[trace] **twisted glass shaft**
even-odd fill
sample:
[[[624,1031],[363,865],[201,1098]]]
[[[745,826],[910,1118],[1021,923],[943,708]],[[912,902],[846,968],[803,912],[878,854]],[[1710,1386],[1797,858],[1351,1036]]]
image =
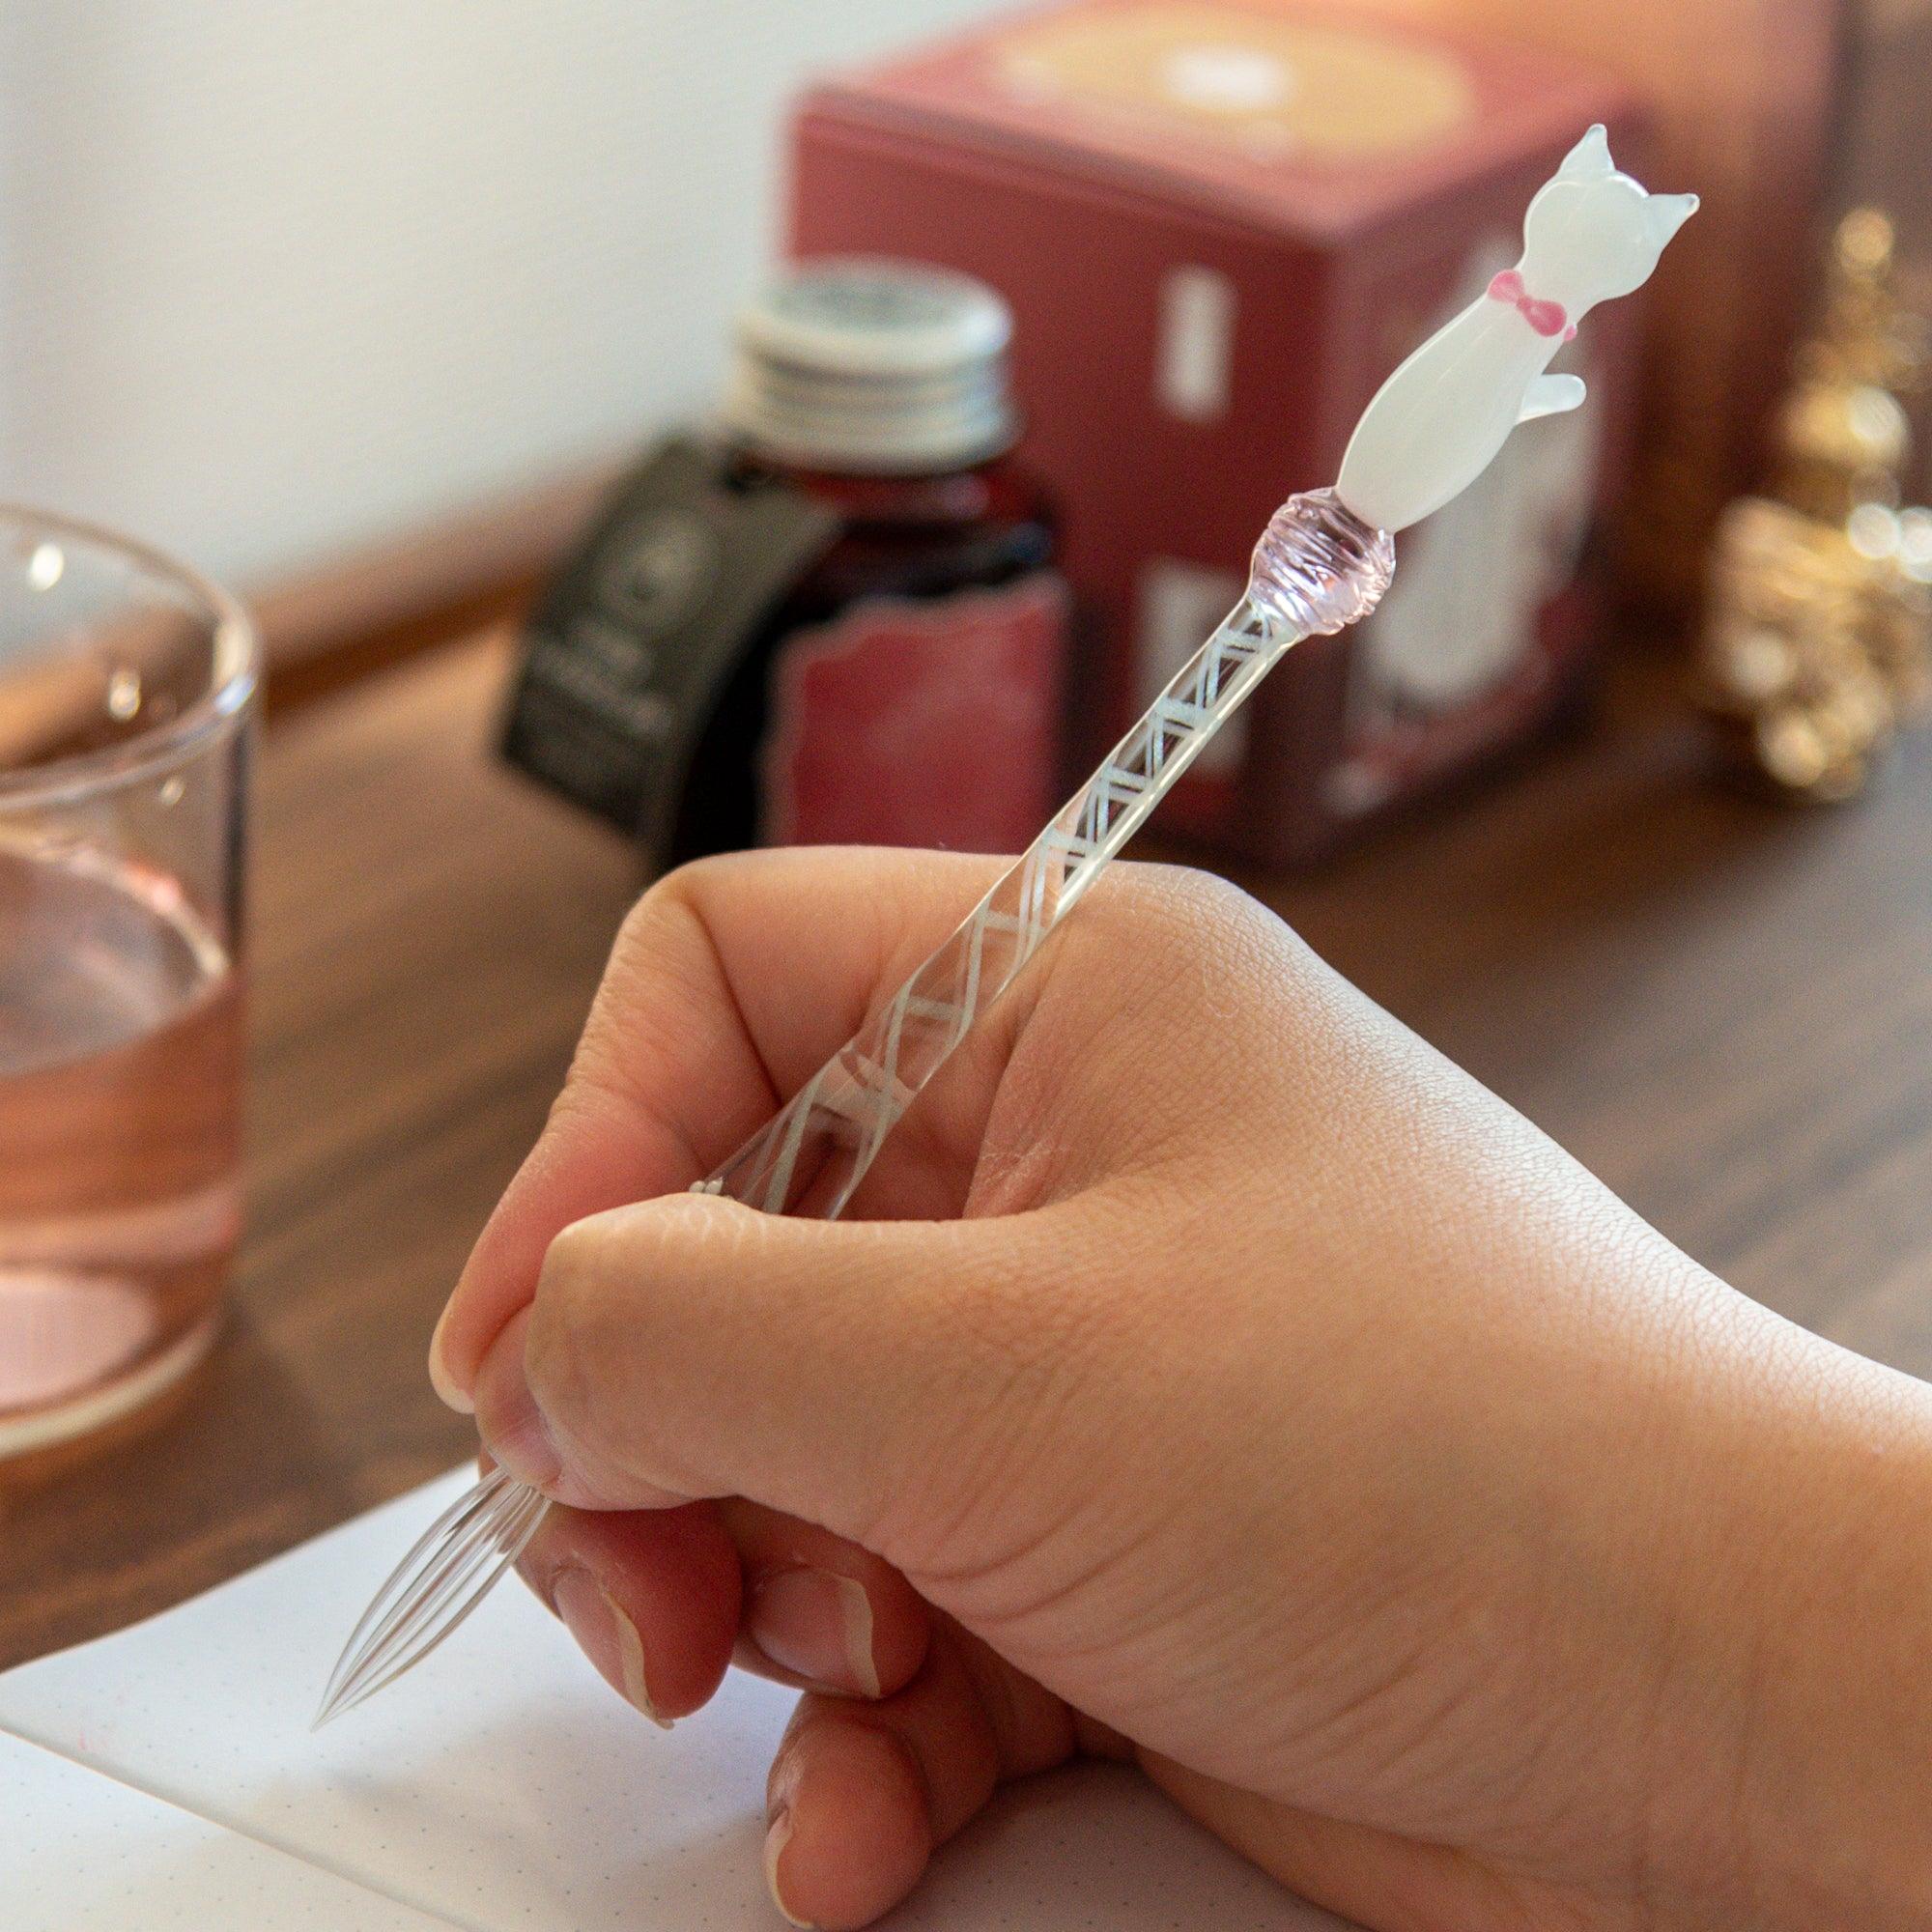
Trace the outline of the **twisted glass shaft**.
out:
[[[727,1195],[772,1213],[793,1211],[809,1192],[823,1219],[840,1216],[896,1122],[1208,742],[1289,647],[1311,634],[1336,631],[1372,610],[1391,581],[1393,554],[1388,535],[1362,524],[1325,491],[1292,498],[1272,519],[1258,545],[1246,594],[1081,788],[933,953],[782,1108],[694,1191]],[[339,1662],[317,1722],[362,1700],[429,1652],[480,1600],[541,1521],[543,1498],[497,1471],[449,1513],[476,1544],[472,1565],[457,1570],[443,1556],[444,1536],[427,1535],[385,1584]]]
[[[1092,776],[951,935],[768,1123],[696,1188],[730,1196],[771,1212],[791,1211],[810,1184],[826,1219],[840,1216],[895,1122],[1189,765],[1288,648],[1312,633],[1337,630],[1372,609],[1388,583],[1394,558],[1386,536],[1359,523],[1326,492],[1293,498],[1271,521],[1257,549],[1247,593]]]

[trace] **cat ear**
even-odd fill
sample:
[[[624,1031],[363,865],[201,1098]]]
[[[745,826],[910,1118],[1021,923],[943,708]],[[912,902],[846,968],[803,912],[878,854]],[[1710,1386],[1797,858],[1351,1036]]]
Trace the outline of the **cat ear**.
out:
[[[1592,126],[1565,157],[1558,170],[1559,178],[1571,180],[1595,180],[1606,177],[1615,171],[1609,149],[1605,127],[1600,123]]]
[[[1647,234],[1654,245],[1661,251],[1699,205],[1699,198],[1693,193],[1677,194],[1652,194],[1646,197],[1644,212]]]

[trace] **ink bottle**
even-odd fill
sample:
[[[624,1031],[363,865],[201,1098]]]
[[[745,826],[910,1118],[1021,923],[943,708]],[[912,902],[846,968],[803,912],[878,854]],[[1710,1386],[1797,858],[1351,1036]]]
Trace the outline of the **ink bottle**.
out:
[[[832,511],[838,533],[784,589],[727,679],[690,765],[670,856],[764,843],[883,843],[993,852],[1020,850],[1058,803],[1069,604],[1053,563],[1055,528],[1045,493],[1010,453],[1019,430],[1006,380],[1010,315],[995,292],[970,277],[910,262],[833,257],[789,269],[741,314],[724,418],[725,486],[751,490],[780,483]]]

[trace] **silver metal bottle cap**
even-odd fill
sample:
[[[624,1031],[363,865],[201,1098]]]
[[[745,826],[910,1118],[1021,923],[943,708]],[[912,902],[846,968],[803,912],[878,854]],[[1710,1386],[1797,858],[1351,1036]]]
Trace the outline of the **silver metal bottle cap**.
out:
[[[741,313],[737,323],[734,364],[724,411],[725,426],[762,455],[810,468],[852,472],[913,473],[968,467],[1009,447],[1017,430],[1007,388],[1006,352],[1010,334],[1010,313],[997,293],[970,276],[916,263],[882,258],[830,257],[800,264],[784,272]]]

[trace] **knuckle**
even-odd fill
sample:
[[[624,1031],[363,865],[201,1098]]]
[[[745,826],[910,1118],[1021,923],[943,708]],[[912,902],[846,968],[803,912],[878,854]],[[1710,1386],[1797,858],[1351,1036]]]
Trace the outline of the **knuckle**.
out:
[[[635,1374],[637,1352],[631,1333],[638,1316],[606,1244],[598,1238],[593,1223],[582,1222],[565,1229],[553,1240],[540,1273],[526,1343],[526,1373],[541,1410],[554,1427],[559,1428],[580,1457],[629,1460],[629,1422],[639,1411],[628,1392]]]
[[[1134,868],[1139,875],[1132,882],[1141,901],[1136,914],[1165,945],[1183,952],[1211,953],[1251,949],[1264,934],[1278,938],[1290,935],[1286,923],[1235,882],[1199,868],[1171,865],[1153,865]]]
[[[1227,1022],[1248,1022],[1301,1007],[1326,973],[1315,954],[1282,919],[1233,882],[1190,868],[1159,866],[1141,883],[1146,897],[1137,909],[1138,955],[1148,963],[1141,978],[1151,1003],[1172,1004],[1232,1043],[1236,1037]]]
[[[1132,865],[1094,894],[1094,916],[1080,926],[1069,950],[1080,961],[1075,983],[1108,987],[1103,1006],[1119,1022],[1116,1032],[1155,1023],[1164,1033],[1206,1034],[1236,1011],[1236,997],[1267,996],[1269,983],[1294,979],[1314,957],[1279,918],[1236,885],[1213,875],[1178,865]]]
[[[597,1115],[609,1099],[624,1105],[638,1100],[637,1069],[652,1065],[683,1016],[716,1001],[716,957],[705,909],[721,879],[741,864],[742,855],[724,855],[691,862],[660,879],[634,903],[622,922],[553,1113],[567,1120],[581,1108]]]
[[[702,1261],[685,1253],[703,1233],[702,1204],[696,1195],[676,1194],[637,1206],[608,1210],[572,1224],[554,1238],[540,1272],[526,1347],[526,1371],[539,1406],[598,1490],[614,1497],[639,1482],[681,1493],[698,1493],[702,1475],[676,1445],[697,1391],[704,1387],[706,1350],[697,1332],[710,1317],[690,1285],[706,1274]]]
[[[603,1298],[596,1286],[597,1272],[587,1254],[582,1222],[564,1229],[552,1241],[540,1268],[526,1345],[526,1371],[535,1389],[562,1394],[581,1393],[584,1374],[584,1337],[601,1322]],[[589,1358],[594,1361],[604,1352],[593,1349]]]
[[[658,879],[631,905],[619,927],[605,973],[596,1008],[628,1012],[666,971],[675,971],[687,957],[695,967],[710,961],[710,907],[761,855],[722,853],[687,862]],[[689,943],[696,936],[701,943],[694,947]]]
[[[619,936],[646,927],[668,907],[695,912],[716,889],[721,877],[727,879],[743,868],[745,854],[713,854],[687,861],[657,878],[633,903]]]
[[[709,933],[716,910],[731,899],[781,890],[803,868],[822,866],[825,856],[820,848],[773,847],[710,854],[685,861],[654,881],[633,904],[619,929],[615,952],[619,954],[656,947],[664,930],[694,927]]]
[[[591,1216],[568,1224],[552,1238],[539,1273],[538,1297],[561,1308],[592,1296],[593,1286],[601,1282],[607,1266],[609,1242],[598,1226],[601,1217]]]
[[[1186,867],[1132,864],[1102,882],[1070,932],[1039,1009],[1052,1022],[1037,1038],[1033,1074],[1046,1117],[1063,1119],[1069,1093],[1090,1122],[1105,1109],[1109,1170],[1155,1171],[1177,1163],[1197,1166],[1207,1148],[1224,1149],[1238,1120],[1277,1093],[1288,1057],[1333,1006],[1328,970],[1276,915],[1228,880]],[[1093,1163],[1074,1156],[1066,1171],[1091,1178]],[[1171,1074],[1177,1064],[1189,1068],[1189,1079],[1178,1087]],[[1262,1051],[1263,1043],[1277,1040],[1284,1052]]]
[[[627,1372],[625,1365],[637,1354],[638,1330],[649,1301],[634,1292],[637,1262],[629,1242],[618,1237],[614,1225],[623,1210],[586,1217],[564,1228],[552,1239],[540,1270],[533,1303],[529,1342],[533,1378],[538,1357],[561,1371],[563,1379],[580,1389]]]

